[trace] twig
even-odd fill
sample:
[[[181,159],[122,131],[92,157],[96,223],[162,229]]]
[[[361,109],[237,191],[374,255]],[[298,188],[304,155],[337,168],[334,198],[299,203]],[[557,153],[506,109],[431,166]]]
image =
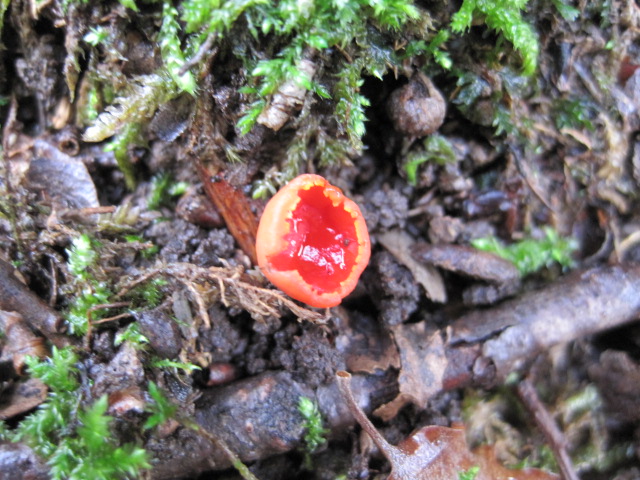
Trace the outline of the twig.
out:
[[[93,312],[99,310],[113,308],[119,308],[128,306],[131,302],[117,302],[115,303],[103,304],[95,305],[91,307],[87,310],[87,332],[84,338],[84,346],[88,351],[92,335],[92,328],[95,323],[92,321]],[[116,320],[119,316],[112,317],[108,320]],[[126,316],[130,315],[127,312]]]
[[[185,62],[178,72],[178,76],[184,75],[189,69],[195,66],[201,62],[205,55],[211,48],[217,36],[215,33],[210,33],[204,42],[198,50],[195,55]],[[212,58],[218,53],[218,49],[216,47],[211,54]]]
[[[178,418],[179,422],[185,427],[190,429],[210,441],[213,445],[221,450],[227,457],[237,471],[246,480],[259,480],[230,448],[226,442],[222,438],[212,434],[211,433],[189,418]]]
[[[534,387],[529,378],[526,378],[518,384],[517,391],[520,399],[525,406],[533,414],[536,423],[543,433],[554,454],[564,480],[580,480],[574,468],[566,448],[567,442],[565,437],[548,411],[542,403]]]

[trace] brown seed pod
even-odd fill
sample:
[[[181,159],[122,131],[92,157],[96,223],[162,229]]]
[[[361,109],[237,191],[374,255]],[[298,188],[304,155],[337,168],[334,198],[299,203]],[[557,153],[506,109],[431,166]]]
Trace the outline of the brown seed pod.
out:
[[[446,106],[444,97],[427,76],[419,72],[411,78],[409,83],[393,91],[387,103],[387,109],[396,130],[405,135],[412,137],[422,137],[438,130],[443,123],[446,111]]]

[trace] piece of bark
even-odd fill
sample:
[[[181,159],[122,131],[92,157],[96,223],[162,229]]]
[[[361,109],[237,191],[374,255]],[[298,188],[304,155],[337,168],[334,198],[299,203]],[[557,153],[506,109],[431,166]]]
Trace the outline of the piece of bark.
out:
[[[412,249],[412,255],[416,260],[429,266],[433,266],[482,281],[470,286],[463,291],[463,303],[468,306],[479,305],[490,305],[516,293],[520,287],[520,276],[519,272],[513,263],[489,252],[484,252],[470,246],[445,244],[439,245],[434,245],[423,243],[416,243]]]
[[[0,443],[0,479],[13,480],[47,480],[50,478],[49,473],[49,468],[44,461],[39,458],[31,448],[21,443],[8,443]]]
[[[92,178],[89,173],[86,166],[82,161],[68,155],[47,141],[39,138],[35,143],[35,157],[30,163],[27,179],[32,189],[37,190],[45,190],[51,198],[55,208],[59,210],[70,208],[75,209],[91,208],[99,206],[97,191]]]
[[[638,318],[640,314],[640,265],[617,265],[597,268],[571,274],[540,290],[528,293],[488,310],[475,310],[459,318],[448,330],[448,344],[453,347],[463,344],[482,344],[482,357],[495,366],[498,381],[504,379],[510,372],[521,369],[539,353],[557,344],[570,341],[618,326]]]
[[[0,360],[7,358],[11,359],[15,373],[20,376],[24,373],[25,359],[28,355],[37,358],[44,358],[48,353],[42,337],[36,336],[33,331],[29,328],[21,315],[15,312],[7,312],[0,309],[0,330],[6,338],[6,346],[2,351],[2,356]]]
[[[191,188],[181,197],[176,207],[176,214],[185,220],[189,222],[207,229],[218,228],[224,225],[223,219],[211,200],[207,197],[197,192],[195,189]]]
[[[48,391],[47,386],[40,380],[36,378],[32,378],[22,382],[17,382],[4,389],[0,397],[0,420],[6,420],[26,413],[32,410],[41,404],[46,400]]]
[[[141,387],[145,379],[143,366],[138,352],[131,343],[125,342],[120,348],[118,352],[111,360],[108,364],[98,364],[94,365],[91,371],[93,381],[92,392],[94,398],[98,398],[103,395],[109,395],[117,391],[133,388],[133,389]]]
[[[300,446],[304,432],[304,421],[297,407],[300,397],[314,398],[314,392],[302,383],[295,381],[288,372],[266,372],[258,376],[238,381],[231,385],[205,391],[197,403],[195,420],[205,430],[222,439],[243,462],[250,461],[289,451]],[[228,457],[212,443],[204,441],[196,435],[182,433],[184,437],[178,449],[170,443],[148,444],[155,456],[153,478],[158,479],[176,478],[202,471],[225,469],[231,466]]]
[[[180,329],[175,321],[167,312],[163,307],[143,311],[136,315],[140,331],[149,341],[150,345],[161,358],[172,359],[177,358],[182,346],[182,337]]]
[[[491,283],[500,284],[519,282],[520,274],[516,267],[510,262],[494,254],[482,251],[472,247],[461,245],[432,245],[424,243],[416,243],[411,250],[413,258],[419,261],[460,274]]]
[[[70,344],[71,340],[62,334],[65,330],[65,326],[60,315],[34,293],[16,277],[14,268],[5,261],[0,260],[0,310],[14,311],[20,314],[31,328],[40,332],[55,345],[60,348]]]

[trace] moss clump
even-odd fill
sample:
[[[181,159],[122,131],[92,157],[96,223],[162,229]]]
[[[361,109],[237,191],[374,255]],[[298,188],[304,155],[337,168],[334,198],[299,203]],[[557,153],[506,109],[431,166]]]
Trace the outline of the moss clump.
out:
[[[49,473],[52,479],[78,480],[90,478],[100,480],[108,480],[140,475],[141,469],[150,468],[145,450],[132,444],[120,446],[111,431],[112,417],[106,415],[107,407],[107,398],[103,396],[92,404],[83,408],[79,404],[82,397],[79,393],[80,385],[77,368],[78,356],[72,348],[57,349],[54,347],[50,358],[40,361],[33,358],[27,359],[27,365],[32,376],[41,380],[48,386],[50,392],[46,402],[41,405],[37,411],[22,421],[15,432],[10,434],[13,440],[21,440],[33,447],[35,451],[45,459],[50,467]]]

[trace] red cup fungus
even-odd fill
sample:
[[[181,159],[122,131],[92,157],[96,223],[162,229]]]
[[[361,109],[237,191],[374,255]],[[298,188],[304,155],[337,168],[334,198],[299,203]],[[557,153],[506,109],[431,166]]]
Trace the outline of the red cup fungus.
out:
[[[370,241],[365,221],[358,206],[344,195],[341,190],[319,175],[305,174],[297,177],[284,186],[267,204],[258,227],[256,246],[258,264],[265,276],[275,285],[288,295],[313,307],[330,307],[338,305],[354,288],[370,257]]]

